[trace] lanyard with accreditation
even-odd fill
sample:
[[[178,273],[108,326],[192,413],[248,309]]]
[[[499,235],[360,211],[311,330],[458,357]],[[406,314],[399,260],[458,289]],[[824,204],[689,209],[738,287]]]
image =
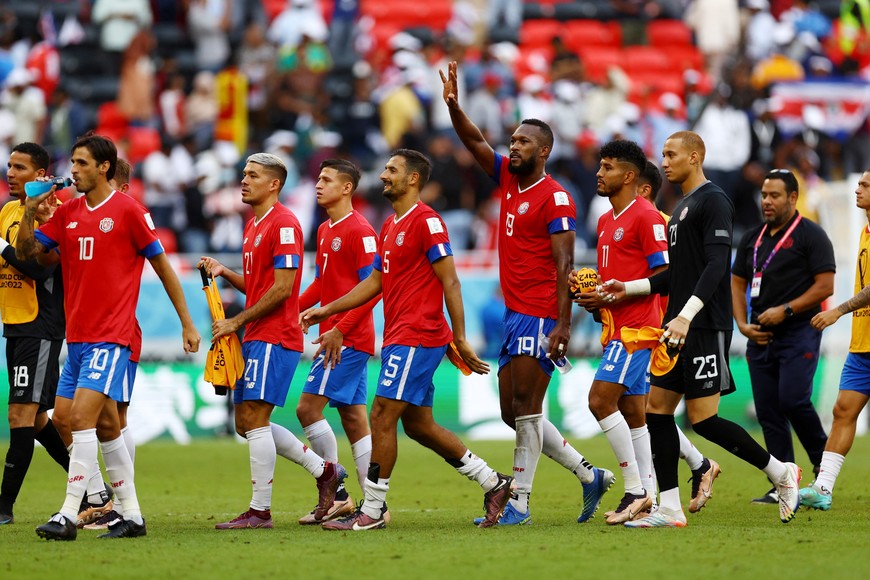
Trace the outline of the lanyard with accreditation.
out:
[[[802,219],[802,215],[798,215],[792,224],[770,253],[760,269],[757,267],[757,254],[767,228],[767,224],[764,225],[755,243],[753,253],[753,278],[751,282],[750,293],[750,297],[754,298],[759,296],[761,287],[762,275],[768,266],[774,256],[793,232]]]

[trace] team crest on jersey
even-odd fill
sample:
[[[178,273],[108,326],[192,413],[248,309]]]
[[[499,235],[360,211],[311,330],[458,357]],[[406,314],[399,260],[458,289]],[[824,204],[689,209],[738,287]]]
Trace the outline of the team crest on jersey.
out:
[[[523,202],[518,208],[517,212],[521,215],[525,214],[528,211],[529,207],[529,203],[527,202]]]
[[[679,219],[681,221],[683,221],[686,216],[688,212],[688,207],[685,207],[680,214]]]
[[[332,251],[337,252],[341,249],[342,241],[340,237],[336,237],[332,240],[331,245],[331,247]]]
[[[112,230],[114,226],[114,222],[112,218],[102,218],[99,225],[99,229],[106,234]]]
[[[405,236],[405,232],[403,231],[398,234],[396,238],[396,245],[401,246],[403,245]]]
[[[613,239],[617,242],[624,238],[624,230],[621,226],[615,230],[615,231],[613,235]]]
[[[262,234],[258,234],[255,238],[253,243],[254,247],[258,247],[260,244],[262,240]]]

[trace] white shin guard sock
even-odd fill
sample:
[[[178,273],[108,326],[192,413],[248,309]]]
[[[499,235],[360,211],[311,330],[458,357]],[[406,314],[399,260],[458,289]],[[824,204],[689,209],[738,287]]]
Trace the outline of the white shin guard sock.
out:
[[[648,429],[646,425],[639,428],[635,428],[630,430],[633,445],[639,471],[641,478],[641,482],[649,497],[653,498],[653,502],[657,503],[656,483],[655,474],[652,458],[650,438]]]
[[[845,459],[844,456],[834,452],[824,451],[819,473],[816,479],[816,485],[831,493],[833,492],[834,486]]]
[[[121,429],[121,434],[124,440],[124,442],[131,460],[135,468],[135,459],[136,451],[135,442],[130,431],[128,426]]]
[[[389,478],[379,478],[377,482],[368,481],[364,491],[365,499],[361,508],[361,511],[373,519],[381,519],[383,507],[386,502],[386,497],[389,490]]]
[[[686,436],[681,429],[677,425],[677,429],[680,445],[680,458],[686,461],[691,470],[697,470],[702,466],[704,457],[696,447],[691,442]]]
[[[363,492],[365,491],[372,449],[372,440],[371,435],[366,435],[355,442],[351,444],[351,449],[358,476],[360,487]]]
[[[488,466],[487,462],[474,454],[467,449],[460,459],[462,465],[456,468],[459,473],[476,482],[482,487],[485,492],[489,491],[498,483],[498,477],[496,473],[492,468]]]
[[[277,455],[275,443],[270,425],[248,431],[245,435],[249,445],[250,465],[252,485],[252,498],[250,508],[263,511],[270,509],[271,505],[273,479]]]
[[[311,449],[316,453],[322,457],[324,461],[338,463],[338,446],[335,434],[326,419],[321,419],[304,428],[304,433],[310,444]]]
[[[103,504],[102,495],[105,491],[105,487],[98,459],[93,465],[87,480],[87,494],[88,502],[92,504]]]
[[[585,460],[583,456],[567,442],[552,422],[544,419],[542,425],[542,450],[544,454],[575,474],[582,483],[588,483],[594,480],[593,466]]]
[[[323,474],[324,466],[324,460],[312,449],[307,447],[286,428],[272,422],[270,426],[277,454],[296,463],[306,469],[313,477],[318,478]]]
[[[114,491],[123,505],[124,517],[137,523],[142,524],[142,517],[134,482],[134,472],[133,465],[122,436],[112,441],[101,443],[100,447],[106,467],[106,471]]]
[[[510,500],[514,507],[521,513],[527,513],[529,509],[528,504],[537,465],[543,446],[543,418],[542,414],[515,417],[516,437],[516,445],[514,453],[514,472],[516,488],[516,497]]]
[[[621,412],[617,411],[598,422],[612,449],[620,466],[624,481],[625,492],[635,495],[642,495],[644,491],[632,441],[630,429]]]
[[[88,478],[97,462],[98,444],[96,432],[96,428],[79,431],[74,431],[72,435],[73,439],[65,500],[60,513],[72,522],[76,522],[81,501],[86,492]]]

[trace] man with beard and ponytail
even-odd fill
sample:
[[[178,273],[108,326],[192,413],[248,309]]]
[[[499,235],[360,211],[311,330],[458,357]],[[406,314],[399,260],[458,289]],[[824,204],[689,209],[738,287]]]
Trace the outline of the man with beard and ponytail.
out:
[[[581,480],[583,491],[583,508],[577,522],[585,522],[594,514],[604,493],[615,481],[610,471],[593,467],[564,439],[555,426],[543,417],[543,402],[554,367],[554,361],[564,358],[569,341],[572,303],[569,294],[568,277],[573,267],[576,211],[573,199],[544,169],[553,145],[553,132],[547,124],[537,119],[525,119],[511,136],[509,158],[497,154],[461,108],[458,99],[456,62],[450,62],[446,76],[442,71],[443,93],[457,135],[479,164],[498,184],[501,201],[499,228],[499,258],[500,280],[506,302],[505,331],[499,358],[499,385],[502,419],[517,432],[514,459],[516,492],[505,509],[500,526],[531,523],[529,498],[538,461],[542,452],[568,469]]]

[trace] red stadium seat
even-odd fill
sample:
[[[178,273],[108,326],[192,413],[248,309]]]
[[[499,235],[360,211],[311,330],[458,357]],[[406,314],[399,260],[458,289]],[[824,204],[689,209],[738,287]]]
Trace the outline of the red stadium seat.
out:
[[[604,22],[595,20],[579,19],[565,22],[563,36],[566,46],[575,51],[579,51],[586,46],[601,46],[620,47],[622,42],[622,32],[618,22]]]
[[[587,80],[594,82],[602,82],[606,77],[607,70],[612,66],[616,66],[624,69],[624,60],[622,50],[618,48],[597,46],[587,46],[578,50],[578,53],[583,62]]]
[[[97,114],[97,125],[112,131],[123,133],[127,128],[129,121],[120,111],[115,101],[109,101],[99,106]]]
[[[683,70],[692,69],[701,71],[705,69],[703,56],[696,46],[690,45],[684,46],[671,46],[666,49],[671,61],[673,67],[678,70]]]
[[[563,29],[562,24],[557,20],[535,20],[525,21],[522,25],[520,31],[520,46],[534,47],[549,46],[552,42],[553,38],[563,35]]]
[[[127,136],[129,141],[128,156],[128,161],[133,164],[141,162],[151,153],[161,148],[161,141],[159,132],[153,128],[137,127],[130,127]]]
[[[627,74],[633,75],[635,72],[662,71],[675,70],[678,66],[673,61],[668,51],[658,47],[646,46],[629,46],[622,49]]]
[[[654,20],[649,22],[646,28],[647,36],[647,40],[650,45],[657,46],[690,45],[694,44],[691,30],[681,20]]]
[[[155,229],[155,231],[159,238],[163,246],[164,250],[167,254],[175,254],[178,250],[178,246],[176,236],[172,229],[160,227]]]

